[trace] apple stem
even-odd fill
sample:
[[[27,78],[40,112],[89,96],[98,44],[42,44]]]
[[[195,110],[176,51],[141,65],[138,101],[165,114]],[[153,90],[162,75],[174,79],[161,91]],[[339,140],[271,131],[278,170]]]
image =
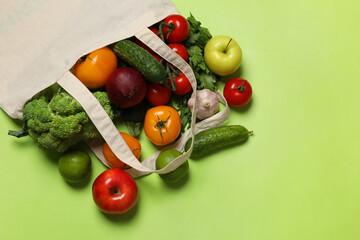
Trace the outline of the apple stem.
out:
[[[119,189],[117,188],[113,188],[109,187],[107,188],[113,192],[113,194],[118,194],[119,193]]]
[[[224,49],[224,53],[226,53],[228,47],[232,40],[232,38],[231,38],[226,46],[225,51]]]
[[[249,135],[253,135],[253,132],[255,131],[252,130],[248,132]]]

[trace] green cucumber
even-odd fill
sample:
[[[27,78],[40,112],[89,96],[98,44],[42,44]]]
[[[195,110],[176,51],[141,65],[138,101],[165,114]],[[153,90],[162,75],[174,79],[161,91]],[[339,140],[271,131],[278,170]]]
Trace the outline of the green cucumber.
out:
[[[250,133],[246,128],[240,125],[231,125],[229,126],[222,126],[209,129],[201,132],[195,135],[195,137],[192,154],[191,155],[192,158],[199,158],[211,153],[218,151],[230,146],[238,144],[244,142],[248,139]],[[190,147],[192,138],[186,142],[185,148],[186,152]]]
[[[161,83],[165,82],[166,77],[166,73],[165,69],[162,64],[158,61],[148,52],[144,49],[133,42],[129,40],[125,39],[120,41],[116,43],[113,49],[116,55],[136,69],[148,80],[155,83]]]

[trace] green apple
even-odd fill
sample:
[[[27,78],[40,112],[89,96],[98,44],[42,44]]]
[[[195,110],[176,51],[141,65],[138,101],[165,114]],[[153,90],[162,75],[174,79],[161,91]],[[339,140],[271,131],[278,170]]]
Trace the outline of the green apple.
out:
[[[238,44],[235,40],[228,36],[218,35],[220,36],[215,36],[209,40],[205,47],[204,52],[205,61],[211,71],[218,75],[223,76],[229,75],[233,73],[240,67],[242,60],[242,50]]]

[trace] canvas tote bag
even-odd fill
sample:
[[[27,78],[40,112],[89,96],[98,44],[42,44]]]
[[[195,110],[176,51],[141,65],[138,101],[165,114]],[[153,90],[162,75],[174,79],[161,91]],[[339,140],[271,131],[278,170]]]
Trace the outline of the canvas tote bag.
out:
[[[161,151],[158,151],[140,163],[134,156],[119,133],[116,127],[93,95],[69,70],[79,58],[92,51],[129,37],[135,36],[166,60],[183,72],[190,81],[196,96],[196,80],[191,67],[152,32],[147,28],[172,14],[179,14],[177,9],[170,0],[73,0],[69,1],[47,0],[16,0],[12,1],[0,0],[0,69],[0,107],[12,118],[22,119],[22,111],[25,103],[42,90],[56,83],[62,87],[80,103],[102,136],[117,157],[133,168],[126,170],[135,178],[151,173],[165,173],[175,170],[191,155],[192,147],[161,170],[156,170],[155,165],[156,158]],[[225,109],[211,117],[195,125],[196,111],[192,116],[191,127],[181,137],[177,142],[163,149],[172,148],[182,151],[187,140],[199,132],[220,125],[226,121],[230,113],[229,108],[222,94],[218,91],[219,101],[225,105]],[[101,152],[102,141],[93,141],[88,144],[96,155],[105,165],[109,166]]]

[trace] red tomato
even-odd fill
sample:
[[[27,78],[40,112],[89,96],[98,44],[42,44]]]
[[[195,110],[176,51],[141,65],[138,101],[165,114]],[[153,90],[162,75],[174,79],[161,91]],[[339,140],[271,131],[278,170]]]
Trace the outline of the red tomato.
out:
[[[165,26],[162,27],[162,31],[164,35],[164,38],[169,42],[176,43],[174,42],[178,43],[182,42],[186,40],[189,34],[190,28],[188,21],[183,16],[179,15],[170,15],[164,19],[163,23],[168,24],[166,25],[171,25],[170,29],[169,31],[169,27]]]
[[[147,51],[152,54],[155,53],[154,51],[142,42],[139,39],[135,38],[134,42],[139,46],[143,48]],[[153,27],[149,27],[149,28],[153,33],[157,35],[159,31],[157,28]],[[160,39],[160,36],[159,37]]]
[[[164,105],[169,102],[171,94],[171,92],[169,88],[160,84],[152,83],[148,85],[146,98],[149,103],[155,106],[162,105]]]
[[[171,43],[167,45],[182,58],[183,58],[187,63],[189,58],[186,47],[183,45],[179,43]]]
[[[176,89],[171,91],[177,95],[184,95],[188,93],[192,90],[192,87],[190,82],[186,76],[182,73],[175,79],[175,81]],[[171,87],[172,85],[171,80],[169,79],[168,83]]]
[[[250,84],[247,80],[239,78],[235,78],[231,79],[225,84],[224,89],[224,96],[230,106],[240,107],[245,105],[248,104],[251,98],[252,94],[252,88]]]
[[[153,27],[149,27],[149,28],[153,33],[157,35],[159,32],[159,30],[157,28]],[[160,36],[159,37],[160,39]]]

